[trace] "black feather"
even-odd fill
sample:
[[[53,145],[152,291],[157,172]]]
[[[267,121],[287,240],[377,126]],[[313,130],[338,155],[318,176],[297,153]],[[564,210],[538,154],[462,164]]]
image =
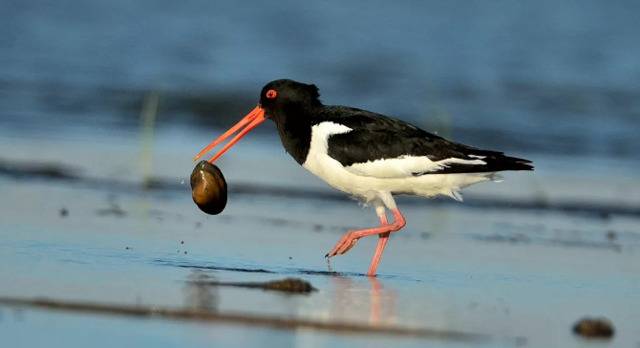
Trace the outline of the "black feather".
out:
[[[325,106],[317,116],[314,123],[329,121],[344,125],[353,130],[347,133],[332,135],[328,141],[328,154],[345,166],[382,159],[397,158],[403,156],[425,156],[433,161],[437,161],[449,158],[455,158],[467,160],[474,160],[479,158],[472,156],[481,156],[486,165],[458,164],[450,164],[437,171],[414,173],[415,175],[447,173],[491,172],[509,170],[533,170],[531,162],[525,159],[506,156],[501,152],[477,149],[473,147],[449,141],[443,138],[425,131],[405,122],[393,118],[359,109],[339,106]]]

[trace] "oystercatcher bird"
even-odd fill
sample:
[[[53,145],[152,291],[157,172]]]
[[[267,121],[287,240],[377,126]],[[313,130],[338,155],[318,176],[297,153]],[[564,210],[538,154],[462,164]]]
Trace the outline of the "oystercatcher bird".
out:
[[[446,140],[408,123],[391,117],[351,107],[323,105],[319,98],[318,88],[312,84],[306,84],[287,79],[281,79],[267,83],[261,91],[259,104],[240,121],[196,155],[196,160],[234,134],[240,132],[209,160],[211,164],[251,130],[267,119],[274,121],[284,148],[300,165],[323,180],[331,186],[373,206],[380,221],[379,227],[348,231],[325,256],[330,257],[343,254],[352,248],[360,238],[373,235],[380,236],[367,275],[374,276],[390,234],[398,231],[405,226],[405,218],[396,205],[393,195],[404,194],[428,197],[444,195],[461,201],[460,189],[470,185],[498,179],[496,172],[510,170],[533,170],[532,162],[525,159],[507,156],[501,152],[480,149]],[[393,214],[393,222],[387,219],[386,208]]]

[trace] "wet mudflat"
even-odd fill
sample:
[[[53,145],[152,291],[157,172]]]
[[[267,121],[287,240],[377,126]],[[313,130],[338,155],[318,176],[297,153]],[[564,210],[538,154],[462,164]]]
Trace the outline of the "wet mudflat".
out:
[[[213,341],[230,346],[256,345],[265,342],[288,346],[348,346],[359,344],[454,347],[459,346],[580,346],[585,343],[571,332],[574,322],[583,316],[605,316],[613,322],[617,333],[610,343],[628,346],[638,343],[635,331],[640,300],[638,216],[630,209],[620,213],[619,208],[635,206],[632,195],[601,211],[568,211],[552,208],[559,202],[589,205],[591,195],[605,196],[626,183],[624,175],[614,184],[574,199],[579,190],[567,184],[557,188],[544,207],[528,203],[539,201],[531,188],[555,173],[548,170],[529,178],[510,174],[505,182],[469,190],[466,204],[399,199],[408,220],[408,228],[393,236],[376,280],[364,277],[376,240],[364,238],[352,251],[327,263],[323,256],[347,228],[375,224],[375,213],[340,197],[298,168],[273,144],[257,138],[255,143],[243,144],[232,159],[220,162],[230,188],[228,208],[219,216],[206,216],[192,203],[188,179],[193,163],[179,154],[189,153],[190,144],[170,146],[158,153],[155,174],[162,185],[146,185],[135,166],[125,164],[137,143],[123,139],[116,148],[99,141],[90,148],[74,147],[72,141],[48,140],[59,149],[69,149],[69,157],[43,152],[40,161],[62,164],[74,172],[65,179],[49,170],[19,172],[32,147],[27,140],[4,143],[13,151],[2,161],[14,172],[0,176],[1,209],[0,230],[1,287],[0,330],[5,341],[37,346],[51,337],[69,346],[127,344],[146,346],[206,345]],[[310,283],[317,291],[305,293],[287,293],[234,284],[257,284],[294,277]],[[88,165],[97,153],[111,159],[102,166]],[[46,301],[35,306],[14,303],[16,299]],[[282,172],[298,178],[288,185],[280,181]],[[573,186],[587,186],[589,176],[573,179]],[[261,175],[254,178],[250,168],[262,165]],[[542,160],[541,166],[552,167],[552,160]],[[80,311],[64,307],[90,306]],[[262,162],[270,150],[269,165]],[[541,191],[554,186],[550,180]],[[114,175],[119,170],[130,175]]]

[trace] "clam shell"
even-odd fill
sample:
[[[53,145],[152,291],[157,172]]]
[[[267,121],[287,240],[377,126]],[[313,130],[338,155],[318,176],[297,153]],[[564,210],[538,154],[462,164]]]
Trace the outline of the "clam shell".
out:
[[[194,167],[190,180],[192,191],[192,197],[195,204],[204,212],[212,215],[216,215],[223,211],[227,202],[227,185],[224,177],[220,169],[216,166],[206,161],[201,161]]]

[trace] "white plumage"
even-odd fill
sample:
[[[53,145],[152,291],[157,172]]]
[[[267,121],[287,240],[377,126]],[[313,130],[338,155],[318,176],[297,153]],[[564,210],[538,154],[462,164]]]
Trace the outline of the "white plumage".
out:
[[[397,158],[376,160],[363,163],[357,163],[347,167],[328,155],[328,140],[331,135],[351,132],[351,128],[332,122],[322,122],[312,127],[310,148],[303,167],[326,182],[331,186],[337,189],[350,194],[368,203],[377,200],[382,200],[389,209],[395,208],[391,194],[410,194],[428,197],[439,195],[446,195],[458,200],[462,199],[459,191],[464,187],[481,182],[495,179],[495,172],[478,173],[433,174],[415,175],[411,173],[421,173],[435,171],[453,163],[463,163],[469,165],[485,165],[480,156],[473,160],[454,158],[432,161],[426,156],[402,156]]]

